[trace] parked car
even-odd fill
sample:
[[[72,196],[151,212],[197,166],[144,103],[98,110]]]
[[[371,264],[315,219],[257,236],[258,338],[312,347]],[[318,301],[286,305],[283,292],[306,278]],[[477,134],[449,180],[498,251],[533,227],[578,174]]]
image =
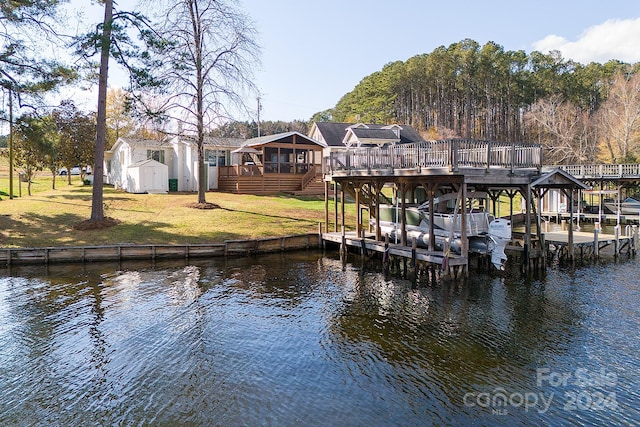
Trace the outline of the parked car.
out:
[[[70,174],[73,175],[80,175],[81,170],[80,167],[81,166],[73,166],[71,169]],[[64,176],[66,176],[68,173],[67,168],[64,167],[59,170],[59,175]]]

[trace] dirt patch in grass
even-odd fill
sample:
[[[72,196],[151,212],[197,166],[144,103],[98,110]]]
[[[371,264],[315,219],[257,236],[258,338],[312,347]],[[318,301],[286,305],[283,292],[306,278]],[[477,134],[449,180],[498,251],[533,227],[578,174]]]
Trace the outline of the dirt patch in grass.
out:
[[[114,226],[120,223],[121,221],[110,217],[106,217],[100,221],[96,221],[89,219],[76,224],[71,227],[75,230],[83,231],[92,230],[97,230],[109,228]]]
[[[204,209],[202,210],[211,209],[218,209],[221,207],[220,206],[214,203],[206,202],[207,203],[202,203],[194,202],[196,203],[192,203],[185,205],[189,208],[196,209]]]

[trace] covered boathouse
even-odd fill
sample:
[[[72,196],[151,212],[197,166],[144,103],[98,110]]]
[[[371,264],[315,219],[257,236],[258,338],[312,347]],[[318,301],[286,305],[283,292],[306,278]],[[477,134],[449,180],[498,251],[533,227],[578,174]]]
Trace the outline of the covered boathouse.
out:
[[[484,192],[488,195],[484,209],[491,210],[495,217],[499,217],[499,197],[506,194],[511,200],[510,216],[513,220],[513,199],[518,193],[522,195],[525,232],[521,234],[517,247],[521,253],[523,269],[528,269],[531,261],[545,256],[541,244],[540,227],[536,227],[536,235],[532,237],[532,222],[539,221],[533,200],[537,193],[535,184],[556,185],[542,178],[542,148],[540,144],[453,139],[412,143],[351,148],[330,153],[324,160],[325,202],[325,226],[324,241],[340,243],[344,248],[349,245],[358,246],[365,250],[389,251],[389,241],[384,244],[380,226],[380,204],[396,203],[401,211],[399,251],[416,255],[415,243],[407,241],[405,212],[408,205],[431,203],[436,196],[452,192],[458,194],[456,209],[460,216],[461,251],[459,255],[436,250],[432,220],[428,248],[418,251],[418,259],[434,264],[447,265],[452,274],[468,274],[469,246],[467,235],[467,207],[470,193]],[[345,200],[347,196],[353,198],[357,207],[355,231],[346,232],[345,215]],[[334,203],[334,231],[329,230],[329,200],[332,196]],[[580,186],[579,182],[566,177],[559,186],[573,188]],[[364,214],[367,210],[372,227],[364,223]],[[395,203],[389,196],[391,192]]]

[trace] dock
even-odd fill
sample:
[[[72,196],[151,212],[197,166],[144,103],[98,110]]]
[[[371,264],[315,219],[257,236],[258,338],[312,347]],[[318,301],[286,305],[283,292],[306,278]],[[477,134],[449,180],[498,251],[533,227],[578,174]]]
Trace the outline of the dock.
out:
[[[581,180],[559,167],[542,167],[542,145],[522,142],[503,142],[463,139],[450,139],[416,143],[381,145],[364,145],[331,152],[329,156],[323,158],[323,173],[325,185],[325,229],[329,231],[330,224],[329,199],[333,198],[333,233],[322,233],[321,241],[340,244],[343,250],[353,248],[364,254],[374,252],[410,259],[412,263],[423,262],[432,265],[454,266],[468,276],[469,256],[469,244],[466,217],[473,193],[483,193],[488,196],[479,209],[496,217],[506,217],[514,221],[514,199],[517,195],[523,200],[516,210],[521,211],[525,230],[506,247],[525,272],[545,268],[550,250],[572,261],[577,253],[581,255],[590,251],[597,258],[601,249],[613,245],[615,257],[624,249],[634,253],[637,246],[637,228],[632,239],[627,231],[616,236],[581,234],[578,226],[574,232],[573,226],[581,221],[598,223],[615,220],[618,228],[622,221],[632,224],[640,218],[579,212],[574,209],[576,196],[594,186],[583,176]],[[417,248],[407,240],[405,213],[407,206],[419,206],[445,194],[457,195],[456,205],[450,208],[459,214],[461,253],[455,256],[434,251],[434,241],[429,243],[429,250]],[[391,245],[382,234],[379,221],[381,204],[392,204],[400,211],[398,227],[400,245]],[[560,192],[566,199],[569,213],[544,212],[542,199],[552,191]],[[345,233],[345,197],[356,202],[356,224],[348,226],[354,233]],[[572,224],[564,234],[542,232],[553,218],[556,222]],[[510,216],[500,215],[500,198],[507,195],[510,200]],[[617,167],[623,174],[619,179],[627,180],[628,169]],[[632,183],[639,183],[640,168],[637,173]],[[433,225],[427,234],[433,236]]]
[[[331,153],[323,159],[323,167],[325,186],[325,229],[329,228],[329,203],[331,183],[333,183],[334,221],[336,235],[328,235],[322,239],[339,239],[342,245],[348,247],[364,245],[364,249],[386,247],[379,222],[381,204],[393,204],[401,211],[399,227],[399,244],[406,249],[396,248],[387,253],[411,255],[412,262],[417,262],[421,256],[427,264],[452,267],[468,277],[469,252],[467,208],[474,192],[488,194],[482,208],[496,216],[500,197],[505,194],[512,200],[518,194],[522,194],[526,207],[524,216],[527,230],[523,244],[523,266],[528,270],[530,257],[538,253],[532,245],[531,232],[534,217],[532,183],[539,181],[540,188],[549,185],[577,185],[574,181],[564,179],[554,172],[552,181],[541,180],[542,148],[539,144],[452,139],[393,145],[357,147]],[[461,250],[458,258],[435,252],[435,242],[430,242],[428,251],[417,250],[407,238],[405,213],[407,205],[418,205],[446,194],[454,194],[455,207],[450,207],[459,218]],[[347,196],[356,202],[355,239],[361,239],[366,228],[375,233],[370,240],[377,243],[357,241],[339,230],[345,230],[345,200]],[[432,224],[428,235],[434,236]]]
[[[354,251],[360,254],[363,260],[375,254],[381,257],[386,268],[401,261],[410,262],[409,266],[414,272],[421,269],[420,263],[425,271],[430,267],[438,267],[446,277],[457,277],[462,274],[468,263],[467,257],[453,253],[448,253],[420,248],[414,242],[409,246],[390,242],[387,235],[384,241],[376,241],[374,233],[361,233],[360,236],[353,231],[348,232],[330,232],[321,234],[321,240],[325,243],[339,245],[341,257],[345,256],[348,251]],[[405,273],[408,265],[403,265]]]
[[[592,232],[572,231],[573,243],[573,251],[580,250],[580,258],[588,257],[597,259],[603,249],[611,246],[613,249],[613,256],[616,257],[625,252],[630,255],[634,255],[638,246],[638,228],[635,226],[626,226],[624,234],[620,234],[620,228],[616,228],[616,234],[610,234],[600,233],[597,229]],[[560,259],[568,257],[570,252],[568,231],[548,231],[542,233],[547,250],[552,256],[556,256]]]

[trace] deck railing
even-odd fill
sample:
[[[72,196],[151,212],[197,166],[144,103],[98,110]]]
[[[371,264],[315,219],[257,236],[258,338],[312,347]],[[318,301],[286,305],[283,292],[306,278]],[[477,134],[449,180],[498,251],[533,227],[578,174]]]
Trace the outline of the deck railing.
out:
[[[567,165],[555,166],[578,178],[594,179],[603,178],[611,178],[640,177],[640,164],[589,164],[587,165]]]
[[[427,142],[393,145],[382,147],[367,147],[348,149],[344,151],[332,152],[329,157],[325,159],[325,173],[330,173],[356,170],[389,169],[439,168],[447,168],[451,171],[455,172],[462,168],[495,168],[512,169],[533,168],[540,169],[542,165],[542,149],[540,144],[514,143],[473,140],[453,139]]]

